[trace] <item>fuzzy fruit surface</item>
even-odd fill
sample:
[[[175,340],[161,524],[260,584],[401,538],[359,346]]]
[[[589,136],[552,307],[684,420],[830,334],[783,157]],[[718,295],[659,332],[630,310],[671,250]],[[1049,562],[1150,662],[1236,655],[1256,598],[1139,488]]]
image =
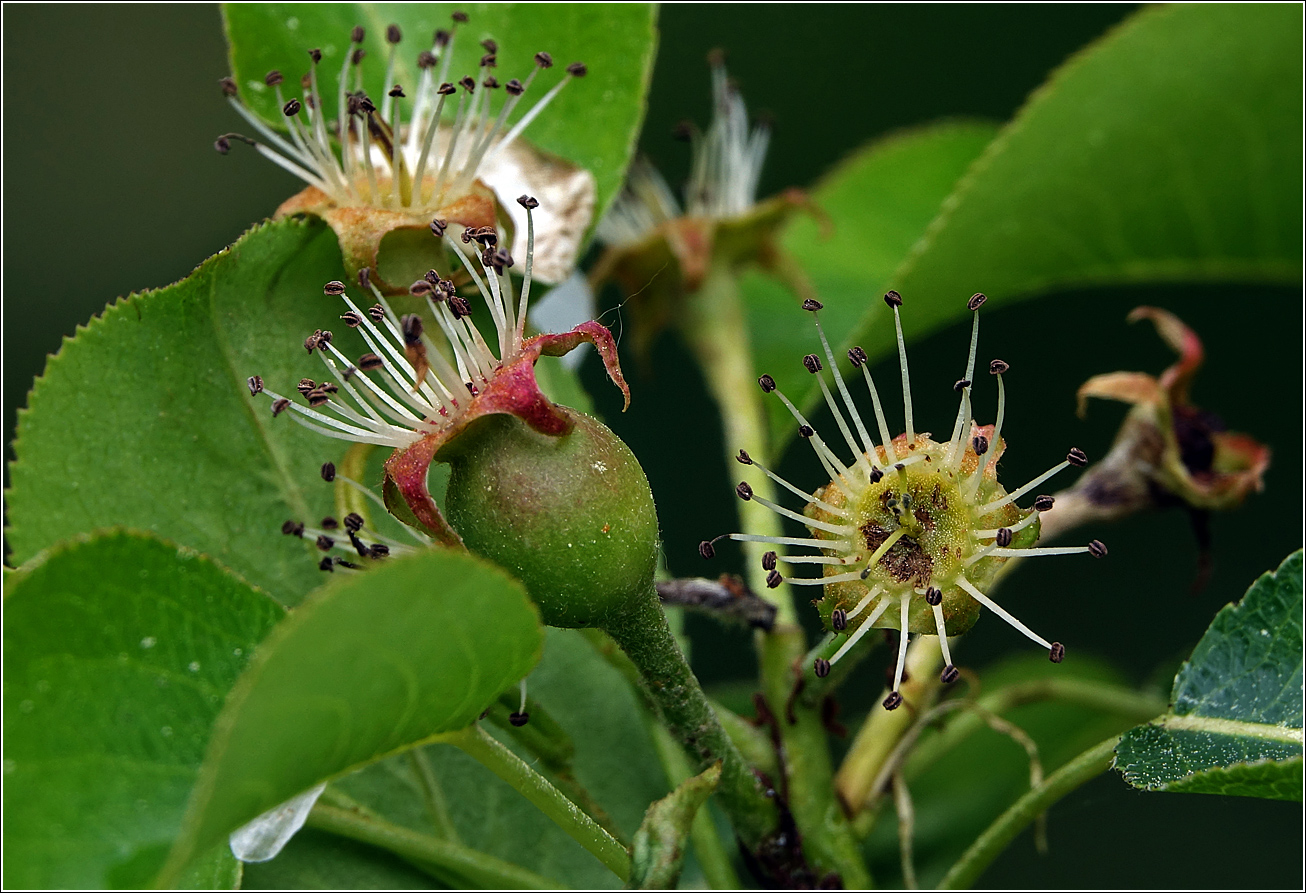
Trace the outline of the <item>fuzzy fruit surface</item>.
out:
[[[544,623],[562,628],[601,626],[639,599],[651,597],[659,538],[655,507],[646,476],[631,450],[603,424],[584,414],[561,407],[575,425],[570,433],[557,437],[540,434],[510,415],[489,415],[473,425],[439,454],[452,468],[445,501],[448,518],[471,551],[492,560],[521,580],[540,609]]]

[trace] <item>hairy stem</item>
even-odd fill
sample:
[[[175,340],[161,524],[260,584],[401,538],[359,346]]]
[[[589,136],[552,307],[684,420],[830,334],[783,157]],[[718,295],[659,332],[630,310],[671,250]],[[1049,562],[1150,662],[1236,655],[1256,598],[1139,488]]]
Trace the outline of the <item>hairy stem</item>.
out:
[[[318,802],[309,814],[307,826],[388,850],[420,866],[434,868],[436,876],[447,882],[456,877],[461,882],[488,889],[560,889],[562,885],[526,869],[457,843],[416,832],[393,824],[361,811],[333,806]]]
[[[1120,736],[1116,734],[1071,760],[1047,778],[1043,784],[1022,796],[984,831],[950,869],[939,885],[941,889],[963,889],[972,887],[983,872],[1021,831],[1054,803],[1088,781],[1110,768]]]
[[[746,578],[751,589],[775,605],[777,612],[772,632],[756,634],[763,690],[772,709],[780,719],[779,735],[786,756],[784,790],[807,855],[819,873],[838,872],[847,888],[867,886],[870,879],[855,841],[832,796],[832,772],[826,735],[817,709],[801,703],[785,710],[802,676],[801,662],[807,648],[788,585],[769,588],[760,562],[768,544],[742,542],[746,565]],[[721,415],[727,460],[733,467],[735,453],[741,449],[771,465],[767,416],[757,383],[749,336],[738,291],[737,273],[728,263],[713,264],[699,290],[688,297],[680,328],[701,368]],[[780,517],[752,499],[739,503],[741,530],[758,535],[782,535]],[[755,492],[773,501],[777,497],[770,479],[752,475]]]
[[[504,745],[476,725],[439,736],[436,740],[457,746],[516,789],[549,818],[624,881],[630,876],[630,857],[628,851],[593,819],[545,778]]]

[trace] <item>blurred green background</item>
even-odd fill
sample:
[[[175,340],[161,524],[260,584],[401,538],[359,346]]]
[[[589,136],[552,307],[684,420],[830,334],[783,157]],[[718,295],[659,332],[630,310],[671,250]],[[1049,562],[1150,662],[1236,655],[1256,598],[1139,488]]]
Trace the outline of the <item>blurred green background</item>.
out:
[[[59,340],[120,295],[176,281],[299,188],[298,182],[251,152],[214,153],[212,140],[242,123],[221,99],[215,81],[228,71],[218,9],[215,5],[4,6],[4,432],[8,459],[17,410]],[[1194,400],[1275,449],[1266,489],[1239,511],[1215,518],[1216,569],[1204,593],[1188,594],[1197,552],[1183,514],[1171,511],[1084,533],[1111,545],[1110,563],[1068,567],[1059,561],[1030,562],[1012,579],[1007,603],[1031,626],[1065,642],[1071,654],[1105,654],[1138,682],[1170,676],[1219,608],[1302,543],[1301,292],[1297,288],[1164,287],[1058,294],[986,316],[983,351],[1032,374],[1011,376],[1004,480],[1024,480],[1053,463],[1071,443],[1103,456],[1125,408],[1097,403],[1083,422],[1074,416],[1073,390],[1089,375],[1124,368],[1158,373],[1172,358],[1149,327],[1124,325],[1124,315],[1138,303],[1154,303],[1177,312],[1207,340],[1207,365],[1194,387]],[[687,173],[689,149],[669,136],[676,121],[709,119],[707,50],[722,47],[752,113],[769,113],[776,126],[760,193],[812,184],[828,167],[871,137],[952,115],[1008,119],[1054,66],[1133,11],[1133,5],[831,6],[675,5],[662,9],[662,38],[642,147],[675,186]],[[1300,805],[1213,797],[1139,793],[1107,775],[1062,802],[1051,814],[1051,856],[1039,858],[1026,832],[981,880],[985,886],[1112,887],[1296,887],[1300,880]],[[694,548],[700,539],[735,529],[730,470],[721,458],[717,419],[682,347],[666,337],[655,348],[654,377],[631,372],[635,403],[623,417],[594,365],[582,371],[608,420],[644,461],[657,497],[671,570],[682,574],[719,573],[726,561],[705,569]],[[950,385],[964,354],[967,332],[950,328],[911,347],[917,416],[942,428],[955,412]],[[696,662],[706,681],[722,683],[751,671],[750,636],[691,619]],[[990,617],[964,644],[963,661],[977,667],[1028,644]],[[871,706],[886,657],[882,651],[866,662],[844,697],[845,718]],[[815,459],[795,449],[780,470],[803,487],[822,483]],[[811,349],[805,333],[794,345],[795,358]],[[1200,858],[1182,856],[1196,843]]]

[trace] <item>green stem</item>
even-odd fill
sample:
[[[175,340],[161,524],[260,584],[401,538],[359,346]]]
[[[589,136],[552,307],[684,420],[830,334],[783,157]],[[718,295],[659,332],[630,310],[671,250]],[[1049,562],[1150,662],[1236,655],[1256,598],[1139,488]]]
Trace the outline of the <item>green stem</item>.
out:
[[[508,748],[476,725],[439,736],[437,740],[459,747],[522,794],[542,812],[624,881],[630,876],[630,857],[628,851],[585,812]]]
[[[721,725],[674,639],[650,580],[647,597],[636,602],[635,607],[609,622],[606,630],[639,670],[645,692],[654,704],[665,726],[689,753],[696,773],[721,760],[722,774],[717,796],[745,845],[755,853],[777,832],[779,816],[775,804],[767,798],[760,784]]]
[[[1110,768],[1120,736],[1116,734],[1071,760],[1051,775],[1041,786],[1026,793],[989,826],[951,868],[939,885],[941,889],[970,889],[983,872],[1025,827],[1057,801],[1088,781]]]
[[[420,784],[425,805],[435,831],[440,838],[457,843],[460,839],[455,825],[449,812],[443,789],[438,780],[422,747],[414,747],[408,751],[407,756],[412,769]]]
[[[413,831],[360,812],[328,805],[319,802],[309,814],[307,826],[382,848],[421,865],[434,866],[478,887],[489,889],[560,889],[562,885],[526,869],[456,843]],[[449,877],[445,875],[440,879],[448,881]]]
[[[713,822],[708,805],[704,804],[695,817],[691,826],[690,839],[708,885],[712,889],[739,889],[741,885],[732,863]],[[683,750],[666,729],[655,723],[649,723],[654,744],[667,775],[669,784],[673,789],[692,776],[692,770]]]
[[[832,774],[826,734],[817,708],[795,703],[791,712],[786,709],[802,673],[801,662],[807,647],[788,585],[770,588],[760,562],[769,544],[742,542],[749,586],[777,607],[776,623],[770,634],[758,632],[757,645],[762,675],[762,688],[772,709],[780,719],[780,736],[785,755],[785,788],[788,806],[802,835],[805,852],[819,872],[838,872],[847,888],[866,886],[870,879],[856,843],[833,798]],[[738,290],[737,271],[724,261],[712,264],[698,292],[688,295],[680,329],[696,358],[721,415],[728,463],[733,463],[737,451],[743,449],[758,460],[771,464],[767,415],[757,383],[748,330]],[[753,499],[739,503],[740,529],[757,535],[783,535],[780,517]],[[759,495],[776,502],[775,487],[769,479],[753,474],[754,488]]]

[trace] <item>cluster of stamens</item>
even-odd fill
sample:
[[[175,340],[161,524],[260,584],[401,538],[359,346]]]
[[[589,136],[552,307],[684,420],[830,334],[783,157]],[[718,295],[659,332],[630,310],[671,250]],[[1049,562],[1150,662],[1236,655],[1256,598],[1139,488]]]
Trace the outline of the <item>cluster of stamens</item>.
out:
[[[726,74],[722,53],[714,52],[710,58],[714,117],[704,133],[687,122],[678,126],[676,134],[691,143],[691,172],[685,191],[684,217],[727,219],[745,215],[754,206],[757,188],[770,137],[770,127],[760,123],[750,130],[745,102]],[[609,246],[636,243],[667,222],[682,216],[681,208],[662,174],[642,157],[632,164],[625,188],[600,223],[597,236]]]
[[[1036,548],[1039,513],[1053,508],[1053,497],[1039,494],[1027,510],[1015,503],[1064,468],[1088,463],[1083,451],[1071,448],[1065,460],[1009,494],[996,480],[996,462],[1004,447],[1001,437],[1005,416],[1004,360],[993,360],[989,369],[998,385],[997,416],[992,427],[975,424],[971,405],[982,294],[975,294],[967,304],[974,315],[965,376],[955,384],[961,402],[950,438],[942,444],[915,430],[907,359],[899,312],[902,296],[891,290],[884,298],[894,313],[904,400],[905,433],[893,438],[863,349],[853,346],[846,356],[865,379],[879,436],[878,445],[856,406],[819,321],[820,302],[809,300],[802,306],[813,314],[825,361],[813,353],[802,358],[805,368],[815,378],[854,461],[846,464],[767,374],[758,379],[763,392],[775,395],[791,413],[832,481],[814,493],[803,491],[740,450],[738,462],[753,467],[806,504],[801,514],[759,496],[747,482],[739,483],[736,494],[810,528],[811,537],[727,534],[732,540],[765,543],[817,554],[766,552],[761,561],[769,585],[824,586],[825,595],[817,603],[834,636],[847,636],[832,657],[815,659],[815,674],[823,677],[875,626],[901,630],[893,686],[883,705],[891,710],[900,705],[909,632],[938,635],[945,664],[941,679],[946,683],[958,679],[947,639],[971,628],[982,605],[1047,650],[1053,663],[1063,660],[1065,648],[1036,634],[984,592],[1010,558],[1087,553],[1100,558],[1108,551],[1099,540],[1077,547]],[[823,576],[803,577],[782,572],[781,566],[820,566]],[[822,375],[826,363],[831,368],[838,401]],[[717,539],[701,543],[700,554],[711,559]]]
[[[454,83],[447,80],[458,27],[467,21],[465,13],[455,12],[451,30],[436,30],[430,48],[417,55],[418,83],[411,98],[395,80],[396,59],[402,35],[397,24],[386,28],[388,53],[384,92],[379,108],[362,89],[363,27],[354,27],[340,72],[336,92],[337,116],[328,121],[318,70],[323,50],[309,50],[311,66],[302,79],[303,99],[283,96],[283,73],[270,71],[264,81],[274,92],[285,119],[289,139],[276,132],[241,102],[235,80],[225,77],[219,83],[232,105],[261,137],[262,142],[233,132],[219,137],[214,146],[225,155],[234,139],[247,143],[273,162],[326,194],[339,205],[416,210],[443,208],[468,190],[482,167],[513,143],[571,79],[585,75],[587,66],[578,62],[567,66],[565,75],[509,128],[508,121],[541,70],[552,67],[554,61],[546,51],[535,54],[533,67],[523,80],[513,78],[501,84],[495,76],[498,46],[491,38],[480,42],[485,51],[475,76],[468,75]],[[456,107],[452,124],[445,123],[446,104]],[[494,97],[501,90],[506,99],[496,105]]]
[[[489,383],[498,368],[519,352],[523,342],[531,283],[534,237],[532,212],[539,203],[523,195],[519,200],[528,216],[527,253],[520,299],[514,300],[512,278],[507,271],[515,262],[499,245],[498,233],[491,227],[463,228],[456,238],[441,219],[433,222],[433,229],[475,282],[494,322],[498,350],[492,350],[471,320],[471,303],[456,293],[454,283],[432,270],[408,288],[411,295],[424,297],[442,335],[439,346],[427,333],[421,315],[398,315],[371,281],[366,268],[360,274],[360,286],[370,291],[375,303],[365,310],[348,295],[344,282],[332,281],[323,286],[325,295],[340,297],[348,309],[340,318],[361,335],[369,350],[352,360],[339,350],[330,331],[317,330],[304,341],[305,349],[318,355],[328,371],[328,381],[301,380],[297,388],[307,406],[266,388],[260,375],[247,380],[252,395],[265,394],[271,399],[274,417],[289,409],[297,423],[332,438],[402,449],[455,423],[471,399]]]

